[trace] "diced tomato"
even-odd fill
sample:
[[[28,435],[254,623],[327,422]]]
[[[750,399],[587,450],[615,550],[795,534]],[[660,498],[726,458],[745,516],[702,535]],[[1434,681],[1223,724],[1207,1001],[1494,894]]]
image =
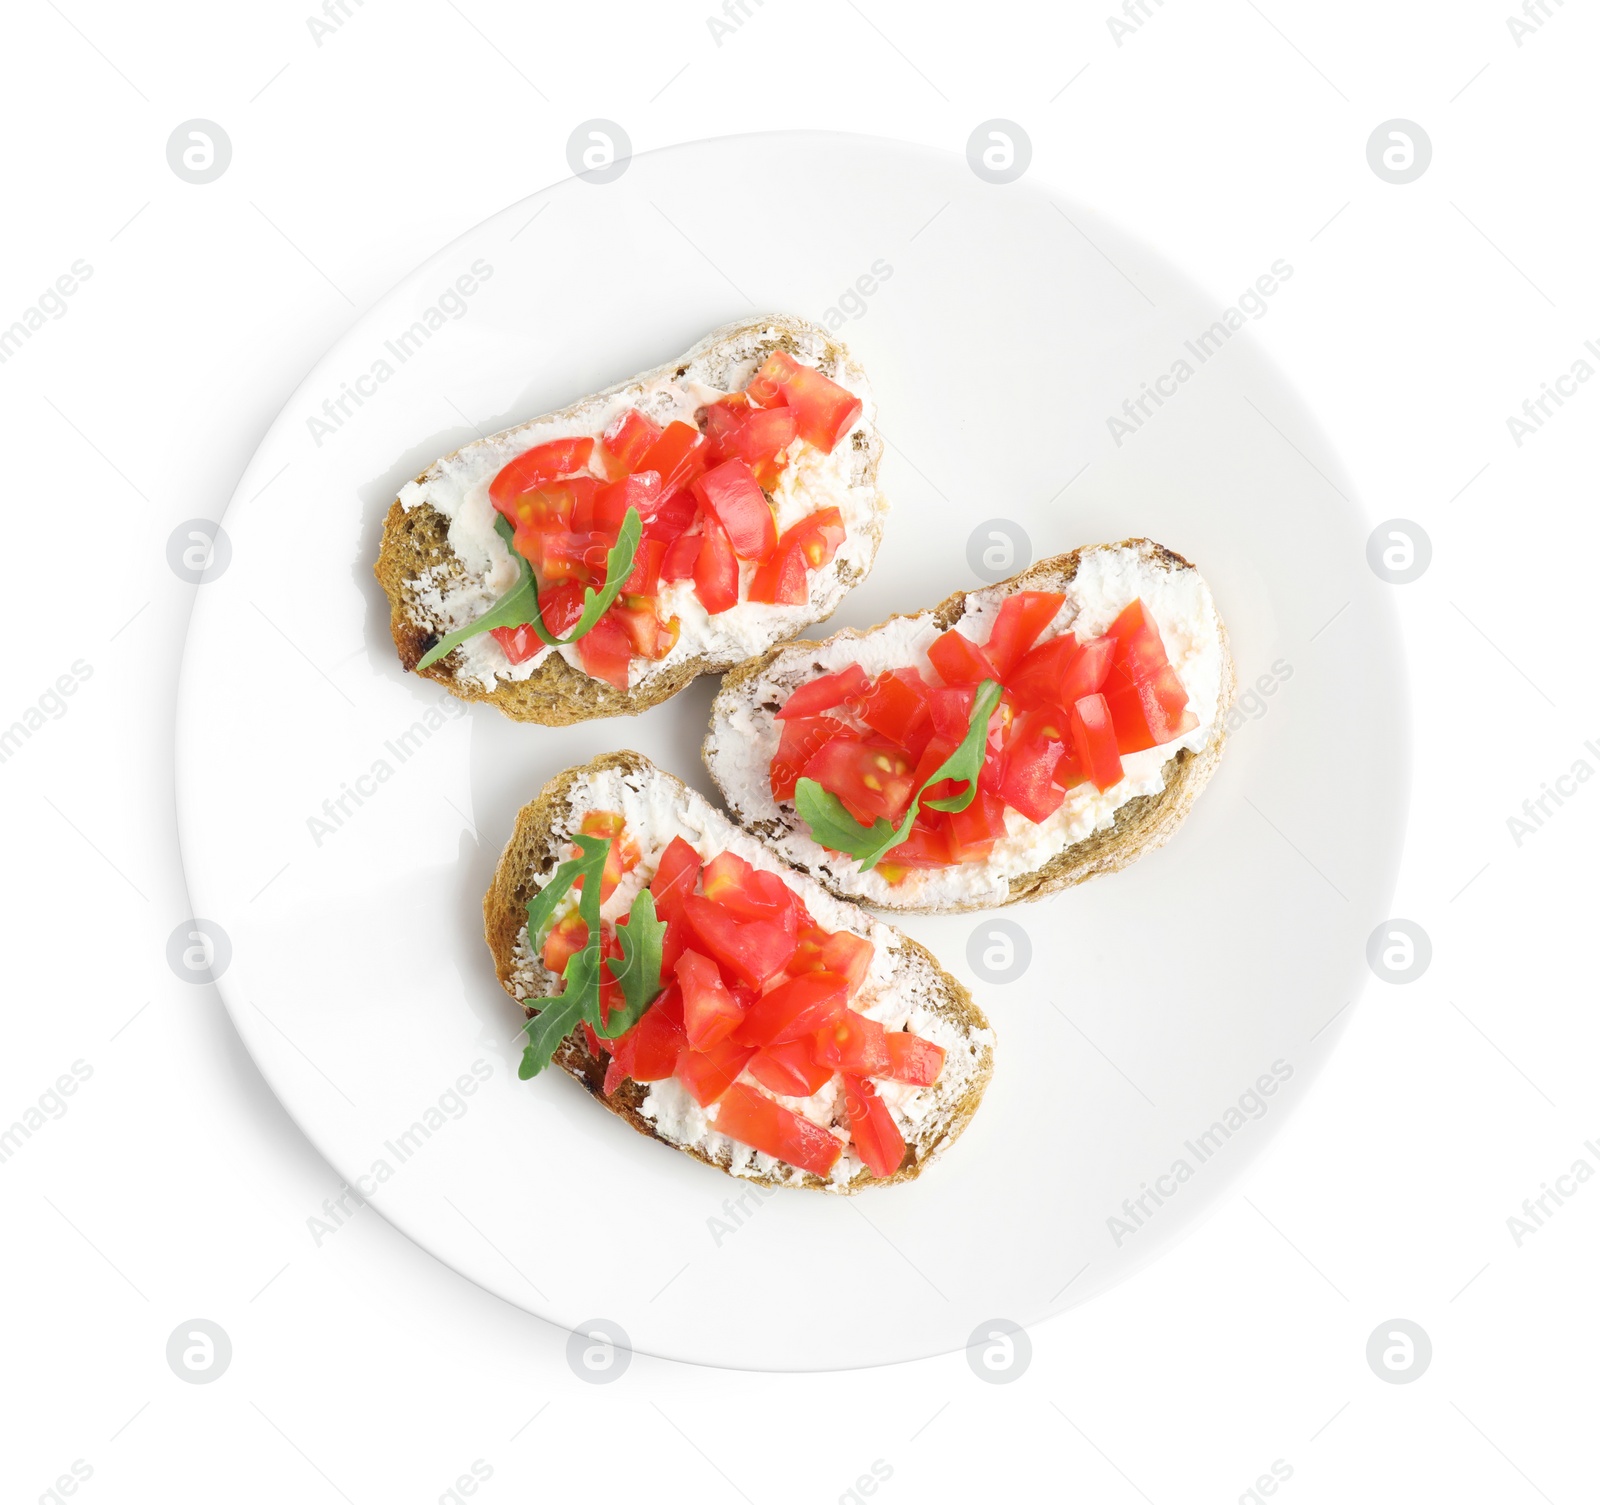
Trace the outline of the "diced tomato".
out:
[[[603,680],[626,692],[629,686],[628,669],[632,651],[632,644],[627,631],[614,609],[609,609],[577,643],[579,658],[586,673],[595,678]]]
[[[930,720],[928,688],[917,670],[881,673],[863,700],[859,714],[866,724],[898,745],[905,746],[910,733]]]
[[[781,721],[779,747],[771,762],[769,773],[770,784],[774,799],[781,801],[791,800],[802,769],[816,751],[837,735],[850,733],[846,723],[830,717],[820,716]]]
[[[565,481],[550,482],[515,497],[497,509],[519,530],[543,531],[553,529],[570,529],[578,496],[592,494],[593,478],[573,478]]]
[[[1062,753],[1062,742],[1019,730],[1005,751],[1003,777],[999,792],[1007,803],[1035,823],[1041,822],[1059,808],[1064,799],[1064,790],[1053,782],[1053,775]]]
[[[693,573],[696,594],[709,614],[715,615],[730,609],[739,602],[739,569],[737,556],[725,530],[714,516],[702,516],[703,531]]]
[[[675,1074],[696,1101],[703,1107],[715,1102],[731,1087],[755,1052],[753,1047],[738,1045],[726,1038],[699,1051],[687,1047],[679,1056]]]
[[[698,533],[683,533],[676,537],[667,545],[662,561],[660,572],[661,579],[671,582],[693,578],[698,561],[702,542],[702,535]]]
[[[810,1040],[799,1039],[759,1049],[747,1064],[746,1070],[759,1082],[771,1091],[792,1097],[810,1097],[833,1076],[833,1069],[819,1064],[815,1060]]]
[[[754,602],[779,605],[802,605],[810,598],[805,555],[799,546],[780,541],[771,558],[757,569],[750,582],[748,599]]]
[[[698,428],[675,419],[665,427],[660,436],[641,454],[635,468],[639,470],[655,470],[661,475],[661,495],[668,497],[685,487],[704,470],[708,459],[708,448]]]
[[[874,954],[874,946],[866,938],[847,931],[837,931],[828,935],[821,948],[823,969],[845,978],[850,996],[854,996],[868,975]]]
[[[862,408],[861,400],[820,372],[802,365],[782,350],[774,352],[746,387],[747,395],[760,407],[770,407],[779,396],[794,411],[800,437],[829,453],[854,423]]]
[[[1002,679],[1006,678],[1056,615],[1066,597],[1059,593],[1036,591],[1018,591],[1004,600],[991,631],[985,651]]]
[[[590,528],[606,533],[613,541],[617,536],[629,509],[638,511],[642,525],[653,515],[664,499],[659,474],[650,470],[630,475],[599,488],[592,498]]]
[[[703,891],[706,898],[722,906],[741,922],[766,921],[778,924],[786,929],[798,926],[797,898],[777,874],[754,868],[736,854],[723,851],[706,864],[703,875]]]
[[[603,577],[610,541],[601,533],[553,530],[548,532],[516,533],[516,545],[544,581],[554,583],[573,581],[584,583],[597,581]]]
[[[557,439],[531,448],[515,458],[499,471],[490,483],[489,492],[491,503],[501,510],[517,496],[558,478],[575,474],[585,468],[594,445],[592,437]]]
[[[848,984],[842,976],[828,972],[806,972],[779,985],[756,1001],[734,1033],[734,1039],[743,1044],[764,1047],[810,1036],[839,1017],[847,1007]]]
[[[930,713],[937,737],[950,740],[953,749],[965,738],[970,724],[975,697],[975,688],[969,685],[960,687],[937,687],[930,690]]]
[[[1069,660],[1061,684],[1057,705],[1068,707],[1084,696],[1099,692],[1106,684],[1111,672],[1115,648],[1114,640],[1107,637],[1100,637],[1081,643],[1076,654]]]
[[[610,843],[602,874],[601,893],[602,902],[609,898],[623,875],[638,865],[640,854],[637,845],[625,835],[624,817],[614,812],[590,811],[585,814],[580,823],[580,832],[585,835],[606,837]],[[584,881],[581,875],[574,883],[574,890],[581,893]]]
[[[966,809],[949,815],[953,862],[967,862],[986,857],[994,841],[1005,833],[1004,813],[1005,802],[1000,795],[980,790]]]
[[[947,686],[977,685],[984,680],[1000,680],[1001,676],[982,648],[956,629],[949,629],[930,646],[927,653],[930,662]]]
[[[668,546],[657,539],[641,538],[636,550],[632,569],[623,586],[623,595],[652,597],[657,594],[663,564]]]
[[[661,656],[661,624],[657,616],[653,599],[647,596],[627,596],[619,599],[606,614],[615,618],[627,634],[633,654],[654,660]]]
[[[613,419],[602,435],[597,458],[609,477],[615,480],[639,468],[638,461],[662,433],[661,427],[636,408],[629,408]]]
[[[587,924],[575,909],[549,931],[543,946],[542,957],[544,966],[557,976],[563,975],[567,963],[571,956],[583,948],[587,940],[588,930]]]
[[[890,1066],[878,1075],[920,1086],[931,1085],[938,1079],[946,1052],[934,1043],[907,1031],[891,1031],[885,1036]]]
[[[685,951],[677,960],[674,971],[682,993],[685,1030],[691,1050],[702,1051],[730,1035],[744,1017],[744,1009],[723,984],[719,970],[711,959],[695,951]]]
[[[857,819],[867,824],[880,817],[894,821],[904,814],[915,788],[912,765],[908,757],[897,749],[869,747],[848,737],[839,737],[821,747],[805,765],[801,776],[812,779],[837,796]]]
[[[804,555],[808,569],[819,569],[829,563],[846,537],[841,511],[835,506],[820,509],[797,522],[785,531],[780,543],[798,547]]]
[[[1068,666],[1077,653],[1079,645],[1072,632],[1064,632],[1056,637],[1035,645],[1025,653],[1006,677],[1005,683],[1021,705],[1026,707],[1043,706],[1061,706],[1061,685]]]
[[[774,485],[783,468],[779,458],[798,434],[795,412],[785,406],[765,409],[731,406],[726,401],[707,407],[705,433],[721,458],[741,458],[755,471],[759,481],[765,469]]]
[[[1137,684],[1151,677],[1168,664],[1168,658],[1157,627],[1139,599],[1135,599],[1115,620],[1104,635],[1116,641],[1114,668],[1121,671],[1126,680]]]
[[[1078,761],[1088,778],[1101,790],[1108,789],[1122,778],[1122,769],[1115,732],[1105,697],[1099,693],[1083,697],[1074,703],[1069,719]]]
[[[1070,713],[1063,713],[1062,720],[1066,727],[1066,735],[1062,745],[1062,755],[1052,775],[1052,781],[1066,792],[1086,781],[1087,776],[1078,758],[1077,747],[1070,728]]]
[[[906,840],[895,847],[878,869],[881,873],[886,862],[896,867],[911,868],[943,867],[954,861],[948,816],[943,812],[924,809]]]
[[[912,782],[913,790],[922,788],[942,764],[955,752],[958,745],[958,740],[937,733],[928,741],[914,771]],[[922,795],[923,810],[927,811],[927,802],[932,799],[944,799],[958,794],[963,786],[959,781],[946,778],[927,786]]]
[[[565,636],[579,619],[584,607],[585,587],[577,583],[568,583],[540,593],[540,614],[546,630],[553,636]]]
[[[671,916],[681,915],[684,900],[694,893],[701,871],[700,859],[694,849],[682,837],[674,837],[663,852],[649,886],[659,914]]]
[[[509,662],[514,665],[519,664],[536,655],[545,646],[531,625],[526,624],[516,627],[491,627],[490,632],[505,652]]]
[[[719,1102],[714,1126],[719,1133],[817,1176],[826,1178],[842,1152],[842,1144],[833,1134],[786,1109],[748,1086],[740,1084],[728,1089]]]
[[[1117,670],[1103,692],[1112,718],[1119,753],[1125,754],[1161,745],[1177,738],[1198,725],[1198,718],[1187,707],[1189,698],[1176,672],[1168,663],[1150,678],[1136,685],[1125,683]]]
[[[800,717],[813,717],[824,711],[843,705],[853,712],[856,702],[864,696],[871,684],[864,670],[857,664],[852,663],[843,670],[814,679],[796,688],[776,714],[779,721]]]
[[[740,459],[729,459],[702,474],[691,487],[705,512],[712,514],[722,523],[737,555],[758,563],[769,561],[777,547],[778,537],[772,508],[746,463]]]
[[[685,918],[699,946],[733,977],[757,988],[786,965],[795,950],[795,937],[778,924],[762,921],[741,923],[721,906],[700,896],[690,895],[683,900]]]
[[[886,1178],[898,1171],[906,1154],[905,1142],[887,1107],[878,1096],[871,1082],[850,1074],[844,1076],[846,1105],[851,1127],[851,1138],[860,1157],[875,1177]]]
[[[815,1054],[818,1062],[857,1076],[867,1077],[885,1074],[890,1066],[886,1031],[881,1024],[852,1009],[846,1009],[837,1019],[817,1032],[815,1039]]]
[[[687,489],[681,489],[659,504],[653,516],[644,522],[643,536],[670,544],[688,531],[698,515],[698,504],[693,492]]]

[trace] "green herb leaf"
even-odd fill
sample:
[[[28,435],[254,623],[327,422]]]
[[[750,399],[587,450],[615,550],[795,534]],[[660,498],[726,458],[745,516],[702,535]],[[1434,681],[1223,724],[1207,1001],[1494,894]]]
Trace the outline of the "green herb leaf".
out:
[[[616,933],[622,950],[622,960],[610,959],[605,963],[621,986],[625,1001],[623,1007],[613,1010],[608,1023],[597,1027],[597,1032],[605,1038],[616,1039],[636,1023],[662,990],[662,943],[667,927],[657,916],[654,900],[648,888],[642,888],[635,897],[626,922],[618,925]]]
[[[954,813],[967,809],[977,792],[977,782],[986,754],[989,720],[1002,695],[1002,688],[996,681],[984,680],[977,689],[967,731],[961,743],[915,792],[898,828],[881,817],[868,826],[861,825],[837,797],[815,781],[803,777],[796,782],[795,809],[820,845],[857,858],[860,872],[872,870],[887,852],[907,839],[921,807],[924,790],[947,778],[965,782],[967,788],[954,795],[927,801],[929,808]]]
[[[583,609],[569,636],[556,638],[543,623],[536,581],[530,564],[514,546],[514,531],[505,516],[498,516],[494,526],[521,569],[518,582],[478,620],[441,638],[416,664],[418,671],[431,666],[469,639],[497,627],[531,625],[542,642],[553,647],[571,645],[588,633],[615,601],[631,572],[642,533],[642,520],[635,508],[629,507],[621,525],[617,542],[608,552],[604,584],[598,592],[591,586],[585,589]]]
[[[518,1072],[519,1079],[527,1080],[541,1073],[549,1064],[561,1042],[579,1022],[582,1012],[580,1002],[574,997],[563,995],[547,1001],[545,1007],[524,1025],[525,1050]]]
[[[530,950],[543,945],[558,906],[580,876],[584,879],[577,910],[589,929],[585,945],[568,959],[564,972],[565,988],[524,1027],[529,1039],[518,1074],[524,1080],[544,1070],[560,1043],[582,1018],[598,1029],[600,1022],[599,999],[601,957],[600,888],[611,841],[604,837],[579,833],[572,838],[583,855],[560,863],[550,882],[528,902],[528,929]]]

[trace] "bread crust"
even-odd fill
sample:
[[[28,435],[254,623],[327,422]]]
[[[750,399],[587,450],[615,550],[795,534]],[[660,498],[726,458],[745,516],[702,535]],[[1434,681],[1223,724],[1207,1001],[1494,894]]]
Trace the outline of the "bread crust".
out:
[[[484,900],[485,935],[501,985],[515,998],[512,980],[518,941],[525,929],[527,903],[562,858],[571,830],[570,796],[575,785],[589,773],[617,770],[661,780],[686,802],[701,797],[637,752],[619,750],[558,774],[520,812]],[[906,1156],[895,1175],[880,1180],[862,1174],[843,1184],[803,1172],[800,1182],[753,1170],[737,1173],[697,1146],[681,1145],[663,1136],[641,1110],[649,1087],[629,1079],[610,1097],[602,1091],[607,1059],[590,1051],[581,1030],[574,1030],[558,1049],[553,1061],[582,1085],[598,1104],[646,1136],[739,1179],[773,1187],[798,1185],[839,1195],[913,1180],[962,1134],[978,1107],[993,1071],[993,1044],[983,1044],[979,1067],[959,1097],[924,1130],[908,1132]],[[893,931],[902,946],[902,962],[933,990],[926,996],[944,1018],[968,1033],[992,1031],[987,1019],[961,983],[944,971],[927,948],[862,911],[862,923]],[[803,893],[809,881],[773,854],[768,854],[789,882]],[[536,1003],[520,999],[529,1018],[539,1012]]]
[[[1037,868],[1011,879],[1007,895],[972,903],[907,904],[891,906],[894,913],[956,913],[986,910],[1017,902],[1027,902],[1126,867],[1170,840],[1219,763],[1226,736],[1226,712],[1234,697],[1235,671],[1226,630],[1219,615],[1223,676],[1218,712],[1208,741],[1197,751],[1182,749],[1166,764],[1164,787],[1159,793],[1134,797],[1116,810],[1111,827],[1099,830],[1059,852]],[[719,724],[774,662],[786,655],[802,656],[820,645],[806,640],[778,645],[728,672],[715,700],[702,757],[732,817],[754,835],[766,841],[803,827],[799,821],[748,813],[723,777],[715,751]],[[1146,538],[1129,538],[1110,545],[1093,545],[1042,560],[1019,573],[981,591],[1010,593],[1033,588],[1058,588],[1075,578],[1081,557],[1091,547],[1136,548],[1161,569],[1195,569],[1186,558]],[[957,590],[932,609],[937,627],[947,630],[964,616],[969,596],[981,593]],[[827,869],[800,867],[837,897],[883,909],[889,908],[837,887]],[[825,639],[825,643],[868,638],[892,622],[924,613],[898,613],[867,629],[846,629]]]
[[[417,615],[410,585],[430,569],[465,572],[448,539],[449,518],[425,501],[408,508],[397,498],[386,515],[375,573],[389,600],[391,634],[404,669],[434,680],[461,700],[490,702],[512,719],[556,726],[607,716],[635,715],[672,697],[701,674],[722,673],[739,659],[697,654],[624,692],[575,668],[558,653],[549,653],[527,678],[499,680],[491,689],[456,676],[458,654],[452,654],[423,670],[417,664],[438,639],[437,631]],[[693,373],[731,347],[747,344],[759,359],[775,350],[823,349],[822,369],[860,371],[846,347],[814,323],[794,316],[771,315],[726,325],[712,332],[683,356],[516,428],[562,420],[581,421],[585,413],[628,386]],[[830,615],[844,594],[865,576],[881,540],[888,503],[879,495],[866,533],[870,544],[865,569],[841,563],[838,573],[840,588],[819,603],[813,594],[814,614],[800,628]],[[857,450],[852,482],[874,488],[883,442],[871,424],[853,438]],[[425,483],[460,450],[429,467],[416,480]]]

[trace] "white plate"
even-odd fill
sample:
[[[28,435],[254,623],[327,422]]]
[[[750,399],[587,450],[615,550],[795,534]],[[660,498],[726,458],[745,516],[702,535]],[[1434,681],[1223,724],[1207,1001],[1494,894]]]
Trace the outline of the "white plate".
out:
[[[986,1318],[1032,1323],[1106,1289],[1192,1227],[1279,1129],[1332,1046],[1365,975],[1364,944],[1392,892],[1408,786],[1403,671],[1392,607],[1365,562],[1366,527],[1333,455],[1291,391],[1239,332],[1204,364],[1184,347],[1223,314],[1162,259],[1030,178],[995,187],[954,156],[866,138],[800,133],[715,140],[640,156],[611,184],[568,180],[496,216],[438,254],[361,319],[316,366],[269,431],[225,515],[232,563],[199,593],[184,663],[177,743],[179,824],[193,905],[232,943],[221,995],[259,1067],[308,1137],[383,1215],[452,1267],[520,1306],[570,1327],[597,1317],[619,1323],[639,1351],[736,1367],[825,1368],[885,1363],[959,1348]],[[458,444],[661,362],[728,318],[769,309],[835,317],[876,383],[888,448],[881,479],[895,506],[877,568],[833,621],[863,626],[971,583],[968,536],[989,517],[1020,522],[1038,555],[1133,534],[1151,535],[1202,566],[1229,624],[1243,684],[1270,679],[1174,843],[1125,873],[1002,915],[1030,937],[1032,966],[1018,983],[984,984],[967,961],[982,916],[912,920],[905,926],[971,985],[999,1032],[995,1080],[966,1137],[918,1183],[844,1200],[791,1191],[766,1198],[627,1129],[565,1078],[515,1079],[517,1009],[498,989],[481,933],[480,900],[517,808],[563,767],[628,746],[711,792],[698,756],[714,680],[641,717],[546,731],[462,705],[398,668],[372,566],[383,516],[400,483]],[[1118,446],[1106,419],[1183,358],[1195,371]],[[1193,1171],[1134,1225],[1122,1206],[1182,1158]],[[401,362],[399,336],[442,306],[442,327]],[[876,281],[854,319],[840,301],[861,277]],[[1199,1140],[1233,1106],[1233,1132]]]

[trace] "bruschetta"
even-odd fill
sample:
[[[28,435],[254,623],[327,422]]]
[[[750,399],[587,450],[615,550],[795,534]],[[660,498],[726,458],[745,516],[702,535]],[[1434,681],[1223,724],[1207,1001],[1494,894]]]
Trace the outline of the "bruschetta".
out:
[[[511,718],[553,725],[641,711],[670,697],[700,674],[720,672],[825,618],[872,565],[888,509],[876,481],[882,446],[867,376],[845,347],[815,323],[772,315],[719,328],[678,359],[553,413],[473,442],[434,463],[403,489],[387,514],[376,572],[390,601],[392,635],[404,668],[432,678],[463,699],[490,701]]]
[[[619,751],[558,775],[521,811],[484,902],[486,936],[500,983],[528,1014],[521,1075],[538,1076],[551,1062],[579,1081],[598,1103],[640,1132],[731,1175],[767,1184],[847,1193],[915,1178],[957,1139],[977,1109],[992,1069],[993,1033],[967,992],[921,945],[792,869],[690,789],[637,754]]]
[[[936,607],[870,628],[775,648],[728,673],[714,705],[703,759],[735,820],[836,895],[893,910],[939,912],[981,909],[1032,898],[1122,867],[1170,838],[1219,762],[1235,680],[1226,630],[1201,572],[1180,556],[1147,539],[1134,538],[1050,558],[997,585],[953,594]]]

